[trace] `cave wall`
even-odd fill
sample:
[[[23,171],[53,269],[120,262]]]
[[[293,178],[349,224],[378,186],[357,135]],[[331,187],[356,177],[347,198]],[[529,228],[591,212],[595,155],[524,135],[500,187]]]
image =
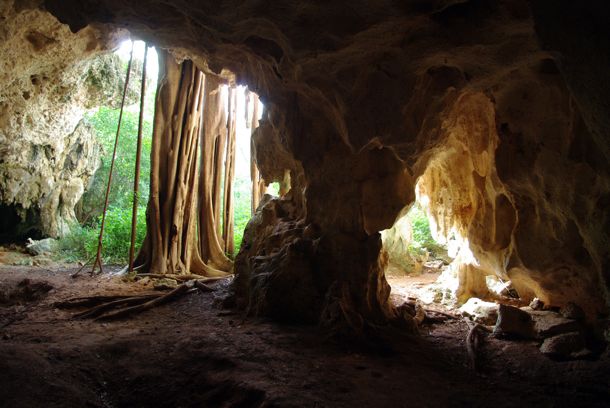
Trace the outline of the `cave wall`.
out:
[[[579,53],[561,55],[566,38],[552,34],[556,19],[545,25],[537,6],[554,3],[518,0],[359,1],[329,3],[280,1],[171,2],[150,0],[134,3],[115,0],[62,1],[46,0],[43,6],[78,33],[92,23],[105,24],[107,28],[128,27],[132,33],[194,60],[202,69],[250,86],[274,114],[268,116],[269,126],[280,130],[280,144],[302,171],[302,180],[288,198],[303,210],[287,211],[276,201],[247,241],[240,254],[245,261],[236,268],[242,301],[249,305],[263,305],[281,290],[272,307],[301,313],[289,304],[297,296],[328,321],[342,320],[361,330],[367,323],[394,320],[396,312],[389,306],[379,231],[391,227],[399,213],[413,201],[416,180],[428,178],[428,194],[434,198],[439,225],[456,225],[469,239],[480,268],[463,272],[462,293],[477,293],[481,274],[492,273],[512,278],[525,296],[538,296],[557,306],[571,300],[583,306],[590,316],[605,312],[608,262],[608,178],[606,110],[583,102],[591,94],[590,86],[574,86],[583,75],[589,85],[597,82],[589,73],[565,69],[564,57],[584,57]],[[268,283],[275,277],[287,276],[298,258],[299,280],[286,279],[275,287]],[[551,36],[559,53],[546,50],[544,36]],[[575,38],[587,37],[575,29]],[[600,43],[599,53],[608,51]]]
[[[120,93],[121,63],[115,56],[103,56],[121,37],[117,31],[100,31],[90,27],[75,35],[48,13],[17,2],[7,1],[0,6],[0,119],[0,202],[19,214],[23,225],[15,226],[16,239],[25,239],[38,230],[40,234],[57,237],[67,232],[69,224],[75,221],[74,208],[100,163],[100,146],[96,141],[92,128],[82,121],[86,110],[117,98]]]

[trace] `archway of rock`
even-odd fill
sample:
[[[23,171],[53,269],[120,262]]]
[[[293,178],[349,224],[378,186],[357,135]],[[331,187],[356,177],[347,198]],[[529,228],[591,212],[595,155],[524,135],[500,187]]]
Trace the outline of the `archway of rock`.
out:
[[[110,362],[128,349],[145,355],[132,372],[128,366],[107,366],[111,375],[92,370],[95,382],[90,391],[106,406],[106,378],[121,391],[118,405],[132,405],[137,395],[153,406],[166,389],[177,404],[191,405],[173,374],[185,368],[189,390],[211,404],[264,405],[265,393],[244,391],[237,379],[247,364],[268,364],[264,347],[282,335],[264,333],[254,341],[241,341],[254,333],[223,312],[212,311],[214,300],[197,291],[215,291],[197,278],[224,277],[233,269],[236,279],[223,289],[223,304],[248,315],[269,317],[282,322],[311,324],[296,334],[312,342],[311,325],[340,339],[357,339],[387,353],[386,344],[403,346],[400,364],[387,359],[348,388],[357,392],[389,367],[400,369],[370,386],[370,405],[400,402],[406,378],[418,405],[454,405],[463,388],[478,396],[476,376],[464,374],[462,363],[443,358],[458,349],[445,348],[429,370],[438,349],[414,336],[422,328],[419,314],[391,303],[381,236],[416,199],[433,222],[438,238],[455,238],[461,245],[448,273],[456,303],[489,296],[488,275],[511,282],[521,303],[536,298],[550,309],[541,312],[569,320],[560,332],[534,330],[530,311],[511,308],[523,332],[507,332],[543,341],[550,353],[566,358],[597,357],[602,353],[608,313],[610,196],[606,118],[601,115],[610,93],[591,88],[607,63],[605,50],[579,21],[557,18],[556,9],[569,10],[564,1],[442,1],[317,2],[203,1],[37,0],[10,3],[1,13],[50,16],[58,35],[45,35],[23,17],[18,24],[1,19],[26,42],[33,56],[59,45],[73,65],[82,56],[103,51],[105,41],[127,30],[164,50],[165,77],[158,100],[147,241],[137,264],[144,271],[196,283],[197,289],[184,284],[167,296],[151,293],[114,299],[102,307],[131,304],[156,305],[178,294],[197,293],[193,303],[176,303],[177,309],[159,307],[140,327],[146,342],[134,341],[87,347],[95,368],[101,352]],[[225,254],[231,223],[221,223],[218,212],[230,212],[225,180],[231,172],[231,121],[223,115],[220,83],[246,84],[265,102],[266,112],[252,139],[257,169],[265,183],[281,183],[281,197],[262,197],[258,176],[254,178],[255,203],[261,197],[233,266]],[[328,401],[347,388],[335,383],[332,364],[342,359],[362,371],[356,355],[342,355],[320,369],[303,347],[277,357],[267,373],[272,382],[282,382],[275,370],[286,376],[305,367],[291,389],[327,389]],[[496,371],[484,394],[486,403],[499,406],[516,393],[537,404],[528,387],[556,369],[546,366],[513,387],[501,388],[515,379]],[[577,75],[581,41],[600,56],[593,69],[583,60],[584,79]],[[386,397],[382,383],[398,378],[400,391]],[[46,367],[56,356],[47,350],[42,358],[22,359]],[[601,376],[593,370],[586,381],[569,380],[585,389]],[[106,327],[89,321],[80,326],[102,336]],[[588,402],[607,395],[607,387],[586,392]],[[127,336],[135,335],[127,321],[111,326]],[[430,386],[428,372],[448,386],[418,389],[418,385]],[[176,320],[197,332],[195,337],[171,326]],[[544,49],[539,39],[549,37],[559,55]],[[303,384],[302,378],[331,372],[318,382]],[[291,405],[318,405],[318,399],[308,397]],[[566,22],[567,35],[557,35],[557,21]],[[424,371],[422,382],[413,374],[413,362]],[[436,396],[436,391],[451,389],[458,382],[458,392]],[[261,346],[263,353],[252,357],[248,346]],[[40,77],[25,77],[25,84],[39,85]],[[0,370],[12,380],[18,369]],[[574,15],[595,15],[587,6]],[[553,393],[558,389],[554,378],[546,384]],[[68,320],[55,323],[63,330],[73,323]],[[155,367],[139,373],[142,361]],[[26,89],[17,96],[32,103]],[[184,354],[168,364],[167,355]],[[151,321],[157,325],[148,332],[144,325]],[[165,319],[158,325],[153,321],[165,312]],[[557,19],[549,22],[542,9]],[[580,393],[570,398],[578,404]]]
[[[474,298],[522,306],[527,305],[537,294],[531,288],[515,283],[519,290],[512,290],[510,278],[507,271],[508,258],[513,255],[513,236],[517,223],[517,212],[509,193],[497,174],[495,159],[499,139],[496,132],[494,106],[484,94],[466,93],[458,98],[440,126],[441,134],[433,153],[415,166],[424,169],[415,184],[416,204],[421,206],[429,220],[432,233],[436,241],[448,251],[447,257],[440,256],[438,267],[444,269],[433,275],[435,281],[427,280],[428,285],[419,290],[404,287],[405,282],[394,278],[398,293],[412,295],[417,295],[426,303],[457,307]],[[395,227],[410,220],[402,216],[391,230],[385,231],[389,261],[406,252],[394,238],[399,229]]]
[[[468,146],[461,150],[473,152],[472,163],[454,169],[472,184],[464,198],[473,202],[452,208],[475,256],[485,272],[460,273],[460,286],[465,294],[483,290],[483,274],[508,274],[520,295],[537,296],[550,304],[579,303],[591,319],[606,307],[602,266],[607,263],[608,251],[591,237],[606,236],[601,223],[587,221],[597,211],[598,204],[581,213],[567,187],[576,188],[576,181],[558,176],[558,171],[576,174],[605,174],[591,138],[552,58],[537,47],[534,30],[514,36],[514,57],[509,71],[502,53],[504,30],[488,16],[502,16],[504,25],[517,24],[532,18],[527,7],[468,5],[480,11],[475,19],[490,30],[487,59],[480,57],[471,23],[464,20],[460,6],[436,8],[429,19],[399,19],[377,26],[367,19],[352,19],[352,25],[325,28],[340,35],[366,30],[372,36],[355,36],[347,47],[331,47],[327,58],[316,58],[287,18],[272,17],[270,26],[249,26],[228,9],[217,10],[231,24],[194,25],[200,14],[186,15],[170,5],[143,11],[108,0],[103,8],[77,4],[68,10],[62,2],[45,1],[46,7],[76,31],[95,21],[129,26],[132,31],[172,49],[177,56],[191,57],[197,66],[219,75],[236,76],[268,101],[268,130],[260,132],[278,143],[266,171],[262,156],[258,162],[261,171],[274,173],[271,179],[282,180],[289,170],[293,194],[287,200],[273,201],[253,240],[262,240],[259,245],[249,244],[236,284],[237,299],[259,313],[278,313],[298,319],[344,323],[360,332],[370,324],[385,324],[399,318],[388,302],[389,288],[383,276],[380,257],[381,241],[377,232],[391,226],[401,210],[413,200],[414,183],[439,155],[461,155],[451,140]],[[445,38],[442,23],[463,31],[461,53],[448,58],[445,48],[434,49],[432,59],[423,54],[427,40]],[[486,127],[485,136],[497,131],[496,139],[447,133],[447,129],[464,127],[462,122]],[[151,26],[166,27],[168,15],[178,15],[197,32],[150,30]],[[602,176],[595,176],[595,202],[608,193]],[[413,37],[409,27],[430,27],[427,38]],[[541,251],[533,249],[549,233],[554,244]],[[375,21],[400,12],[390,8],[369,17]],[[274,279],[262,279],[257,273],[274,269]],[[265,14],[253,4],[243,5],[255,15]],[[361,48],[384,50],[379,53],[354,52]],[[361,72],[353,69],[357,66],[375,67]],[[397,107],[382,112],[383,106]]]

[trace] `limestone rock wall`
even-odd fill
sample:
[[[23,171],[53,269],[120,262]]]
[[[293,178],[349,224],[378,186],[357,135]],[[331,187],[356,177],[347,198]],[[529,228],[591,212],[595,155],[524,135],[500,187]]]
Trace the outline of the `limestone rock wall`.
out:
[[[117,43],[120,36],[114,32],[101,32],[91,27],[74,34],[47,12],[36,9],[23,8],[22,3],[8,1],[0,6],[0,121],[0,203],[14,207],[26,223],[26,213],[34,214],[28,222],[32,222],[31,228],[39,229],[43,234],[56,237],[65,234],[70,222],[75,221],[74,208],[99,164],[100,148],[90,127],[81,121],[87,109],[117,98],[120,93],[120,63],[114,56],[100,56]]]
[[[184,2],[97,0],[45,0],[44,6],[77,31],[94,22],[129,28],[135,34],[193,58],[203,68],[249,85],[270,109],[283,112],[282,120],[271,119],[282,136],[282,146],[303,169],[303,179],[292,195],[304,205],[303,211],[294,212],[295,222],[303,220],[304,228],[292,234],[304,236],[307,229],[316,233],[315,263],[300,264],[299,274],[324,277],[319,290],[326,293],[321,311],[323,321],[347,321],[349,325],[366,331],[367,322],[390,322],[397,316],[387,300],[389,289],[383,274],[384,260],[378,231],[391,227],[402,210],[415,199],[415,185],[420,176],[433,203],[431,207],[441,229],[457,228],[469,240],[477,269],[463,269],[460,285],[463,294],[478,292],[481,274],[494,273],[514,279],[524,296],[538,295],[559,306],[571,299],[586,309],[590,318],[606,310],[608,251],[608,162],[600,152],[607,152],[608,135],[602,132],[605,118],[597,118],[602,102],[583,103],[591,86],[578,87],[578,99],[571,98],[578,72],[565,70],[563,56],[580,55],[560,36],[553,47],[559,54],[544,50],[535,28],[543,35],[556,28],[535,10],[540,3],[552,8],[552,2],[515,0],[487,1],[346,1],[328,2],[283,0],[272,4],[258,1]],[[274,307],[280,307],[300,291],[287,283],[277,286],[250,286],[249,304],[261,304],[282,290]],[[250,277],[253,269],[281,275],[283,269],[272,267],[275,259],[285,259],[286,241],[272,239],[263,262],[269,268],[245,263],[236,272]],[[281,212],[260,234],[268,238],[290,218]],[[572,29],[577,39],[582,30]],[[597,80],[590,76],[587,85]]]

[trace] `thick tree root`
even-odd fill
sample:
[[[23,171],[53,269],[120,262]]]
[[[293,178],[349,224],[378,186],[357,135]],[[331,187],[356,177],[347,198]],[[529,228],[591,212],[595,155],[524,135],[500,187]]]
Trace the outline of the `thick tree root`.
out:
[[[160,296],[156,294],[152,294],[147,296],[138,296],[126,298],[108,302],[92,308],[83,312],[78,313],[73,316],[75,318],[94,318],[108,311],[116,308],[121,306],[137,304],[158,298]]]
[[[103,295],[87,297],[83,297],[75,298],[60,302],[56,302],[53,306],[61,309],[65,309],[83,307],[88,307],[95,306],[100,304],[114,301],[123,299],[134,298],[145,298],[151,296],[158,296],[158,294],[145,294],[143,295]]]
[[[191,289],[190,285],[185,283],[166,294],[149,300],[144,303],[122,309],[96,317],[95,320],[104,321],[116,320],[127,316],[145,311],[177,299],[186,294]]]
[[[90,307],[90,308],[81,312],[74,314],[72,318],[92,318],[98,321],[107,321],[116,320],[151,309],[158,306],[174,301],[187,294],[199,291],[206,293],[216,290],[204,282],[219,280],[216,278],[205,278],[201,280],[191,280],[186,282],[169,292],[157,294],[131,295],[122,295],[96,296],[84,298],[78,298],[56,303],[54,307],[63,308],[67,308]]]
[[[199,275],[191,274],[178,275],[176,274],[161,274],[145,273],[141,273],[135,277],[147,277],[155,279],[164,279],[162,278],[173,279],[179,281],[187,281],[194,280],[202,282],[212,282],[225,279],[233,275],[229,275],[220,277],[207,277]]]

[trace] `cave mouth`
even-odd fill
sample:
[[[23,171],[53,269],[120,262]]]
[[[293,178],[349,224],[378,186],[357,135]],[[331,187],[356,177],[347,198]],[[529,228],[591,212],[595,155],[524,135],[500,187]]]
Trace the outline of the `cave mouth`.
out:
[[[454,240],[437,240],[434,218],[427,214],[418,197],[418,199],[407,208],[390,229],[381,231],[382,241],[382,250],[387,257],[387,264],[385,270],[385,276],[391,287],[390,298],[395,307],[410,299],[427,299],[426,304],[435,300],[434,296],[430,297],[428,293],[441,275],[449,266],[456,254],[447,248],[455,249]]]
[[[40,239],[44,236],[40,226],[40,221],[36,213],[33,209],[24,209],[15,205],[0,204],[0,244],[16,244],[20,245],[25,243],[28,238],[35,239]]]
[[[93,99],[83,101],[82,117],[68,140],[72,145],[66,159],[60,159],[58,155],[63,153],[49,146],[46,158],[55,159],[64,170],[57,176],[82,181],[83,189],[75,193],[76,200],[65,201],[62,189],[55,194],[59,196],[55,201],[47,199],[50,208],[23,210],[17,205],[2,205],[2,242],[22,243],[29,238],[36,240],[50,236],[58,238],[57,260],[86,262],[94,256],[104,208],[104,198],[112,165],[112,181],[110,185],[102,254],[104,262],[110,264],[125,264],[127,260],[134,198],[134,172],[136,157],[140,109],[142,108],[142,141],[136,227],[136,251],[140,250],[145,239],[146,229],[146,211],[150,195],[151,155],[160,64],[160,57],[154,45],[140,40],[125,38],[112,49],[86,60],[86,70],[82,73],[86,90]],[[219,114],[226,122],[221,132],[227,135],[215,138],[213,149],[215,165],[213,169],[215,188],[214,202],[217,220],[215,228],[227,257],[233,258],[240,248],[245,228],[263,195],[279,196],[280,188],[277,182],[266,183],[260,176],[252,152],[252,136],[264,114],[264,106],[257,95],[246,87],[224,78],[216,85],[219,102]],[[119,117],[121,122],[114,165],[112,159]],[[230,212],[225,211],[228,193],[231,197],[233,208]],[[203,170],[202,146],[198,145],[198,160]],[[230,166],[229,158],[235,162],[232,175],[226,174]],[[142,75],[146,76],[145,90],[141,91]],[[125,77],[128,67],[130,74],[124,91]],[[120,103],[125,90],[125,103],[122,111]],[[47,126],[53,127],[56,119],[51,117]],[[223,245],[228,240],[234,241],[234,245]],[[231,224],[231,232],[227,232],[226,224]],[[229,141],[232,137],[235,142],[233,146]],[[142,69],[146,58],[146,71]]]

